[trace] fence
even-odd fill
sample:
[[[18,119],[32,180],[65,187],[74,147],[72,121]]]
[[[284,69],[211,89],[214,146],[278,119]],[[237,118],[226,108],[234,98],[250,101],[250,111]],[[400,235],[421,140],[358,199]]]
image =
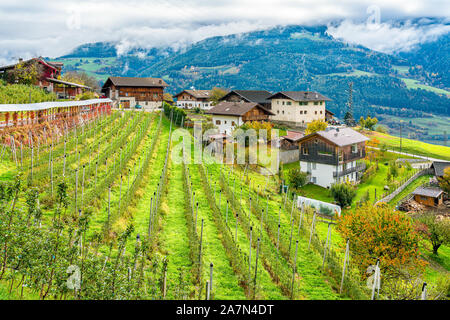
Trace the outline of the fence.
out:
[[[417,172],[407,180],[399,187],[391,193],[387,195],[383,195],[383,197],[374,204],[377,204],[381,202],[388,202],[390,201],[401,192],[413,181],[419,177],[428,174],[433,174],[432,170],[428,168],[429,169],[424,169]]]

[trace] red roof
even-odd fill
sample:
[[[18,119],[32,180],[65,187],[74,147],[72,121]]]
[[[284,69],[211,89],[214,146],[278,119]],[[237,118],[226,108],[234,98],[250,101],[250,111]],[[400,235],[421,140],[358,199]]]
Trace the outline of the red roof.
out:
[[[293,142],[297,141],[303,137],[304,135],[303,133],[294,131],[287,131],[287,135],[280,137],[288,140],[293,141]]]

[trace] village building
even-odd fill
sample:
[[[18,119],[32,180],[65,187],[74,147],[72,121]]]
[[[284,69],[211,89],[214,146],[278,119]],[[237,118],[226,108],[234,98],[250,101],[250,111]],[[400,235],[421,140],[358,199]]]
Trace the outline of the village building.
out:
[[[300,139],[304,137],[304,133],[299,132],[290,130],[288,130],[286,135],[280,137],[280,148],[283,150],[298,150],[298,143]]]
[[[450,162],[438,161],[434,161],[431,165],[430,167],[436,178],[442,178],[444,174],[444,171],[445,169],[450,167]]]
[[[114,107],[120,107],[125,109],[134,108],[137,104],[148,110],[153,110],[162,106],[164,90],[168,85],[163,79],[159,78],[120,77],[109,77],[105,82],[101,90],[104,95],[114,101]]]
[[[419,187],[412,192],[415,201],[419,203],[427,206],[431,206],[435,207],[440,205],[443,204],[444,195],[444,191],[441,189],[437,187]]]
[[[90,87],[78,84],[60,80],[63,63],[59,62],[50,62],[46,61],[41,57],[37,58],[33,58],[25,61],[20,58],[18,63],[0,67],[0,78],[2,78],[9,83],[15,83],[16,80],[14,75],[15,69],[19,66],[26,68],[32,68],[34,64],[36,68],[37,77],[35,85],[51,93],[52,92],[56,94],[59,99],[72,99],[86,91],[93,91]]]
[[[174,96],[177,100],[176,105],[178,108],[189,109],[199,108],[203,110],[207,110],[211,109],[212,105],[210,100],[211,92],[210,90],[197,90],[194,89],[190,90],[184,90]]]
[[[257,103],[249,102],[232,102],[222,101],[205,113],[212,115],[213,124],[218,127],[220,133],[229,135],[238,127],[249,121],[268,121],[270,116],[274,114],[271,111],[266,109]]]
[[[271,108],[271,102],[268,98],[273,94],[271,92],[264,90],[232,90],[220,99],[220,101],[237,102],[252,102],[257,103],[269,111]]]
[[[283,91],[274,94],[268,98],[271,102],[271,109],[274,115],[270,120],[289,125],[300,127],[306,127],[307,124],[315,120],[320,120],[324,121],[332,118],[333,114],[329,111],[327,116],[326,102],[332,100],[319,93],[306,91]]]
[[[309,174],[310,182],[327,188],[336,183],[346,181],[357,183],[360,179],[365,168],[364,162],[358,162],[366,156],[365,143],[370,139],[351,128],[330,128],[324,131],[319,131],[303,137],[298,142],[299,147],[300,169]]]

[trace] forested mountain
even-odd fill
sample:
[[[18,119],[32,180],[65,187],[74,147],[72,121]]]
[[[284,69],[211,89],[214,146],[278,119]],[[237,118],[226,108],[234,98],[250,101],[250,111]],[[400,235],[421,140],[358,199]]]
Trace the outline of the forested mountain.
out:
[[[214,37],[198,42],[183,50],[175,52],[167,48],[154,48],[150,50],[133,49],[127,54],[118,55],[115,43],[100,43],[81,46],[65,59],[96,57],[100,59],[114,59],[114,64],[110,61],[94,72],[100,75],[161,76],[170,84],[169,91],[173,93],[192,86],[202,89],[218,86],[233,89],[298,90],[316,90],[330,97],[333,101],[329,103],[329,109],[342,117],[346,110],[348,82],[353,82],[353,99],[356,116],[381,113],[404,117],[422,117],[429,113],[444,115],[450,115],[449,92],[443,89],[448,88],[448,58],[449,54],[448,35],[433,42],[423,44],[409,53],[402,53],[391,55],[371,50],[362,46],[348,44],[332,37],[327,32],[327,27],[313,27],[289,26],[228,36]]]

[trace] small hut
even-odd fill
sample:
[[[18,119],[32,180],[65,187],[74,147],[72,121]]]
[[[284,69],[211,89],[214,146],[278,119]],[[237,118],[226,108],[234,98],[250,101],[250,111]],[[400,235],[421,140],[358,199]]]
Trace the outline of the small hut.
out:
[[[437,187],[419,187],[412,193],[416,202],[417,202],[427,206],[438,206],[442,204],[443,203],[443,199],[444,191],[441,189]]]

